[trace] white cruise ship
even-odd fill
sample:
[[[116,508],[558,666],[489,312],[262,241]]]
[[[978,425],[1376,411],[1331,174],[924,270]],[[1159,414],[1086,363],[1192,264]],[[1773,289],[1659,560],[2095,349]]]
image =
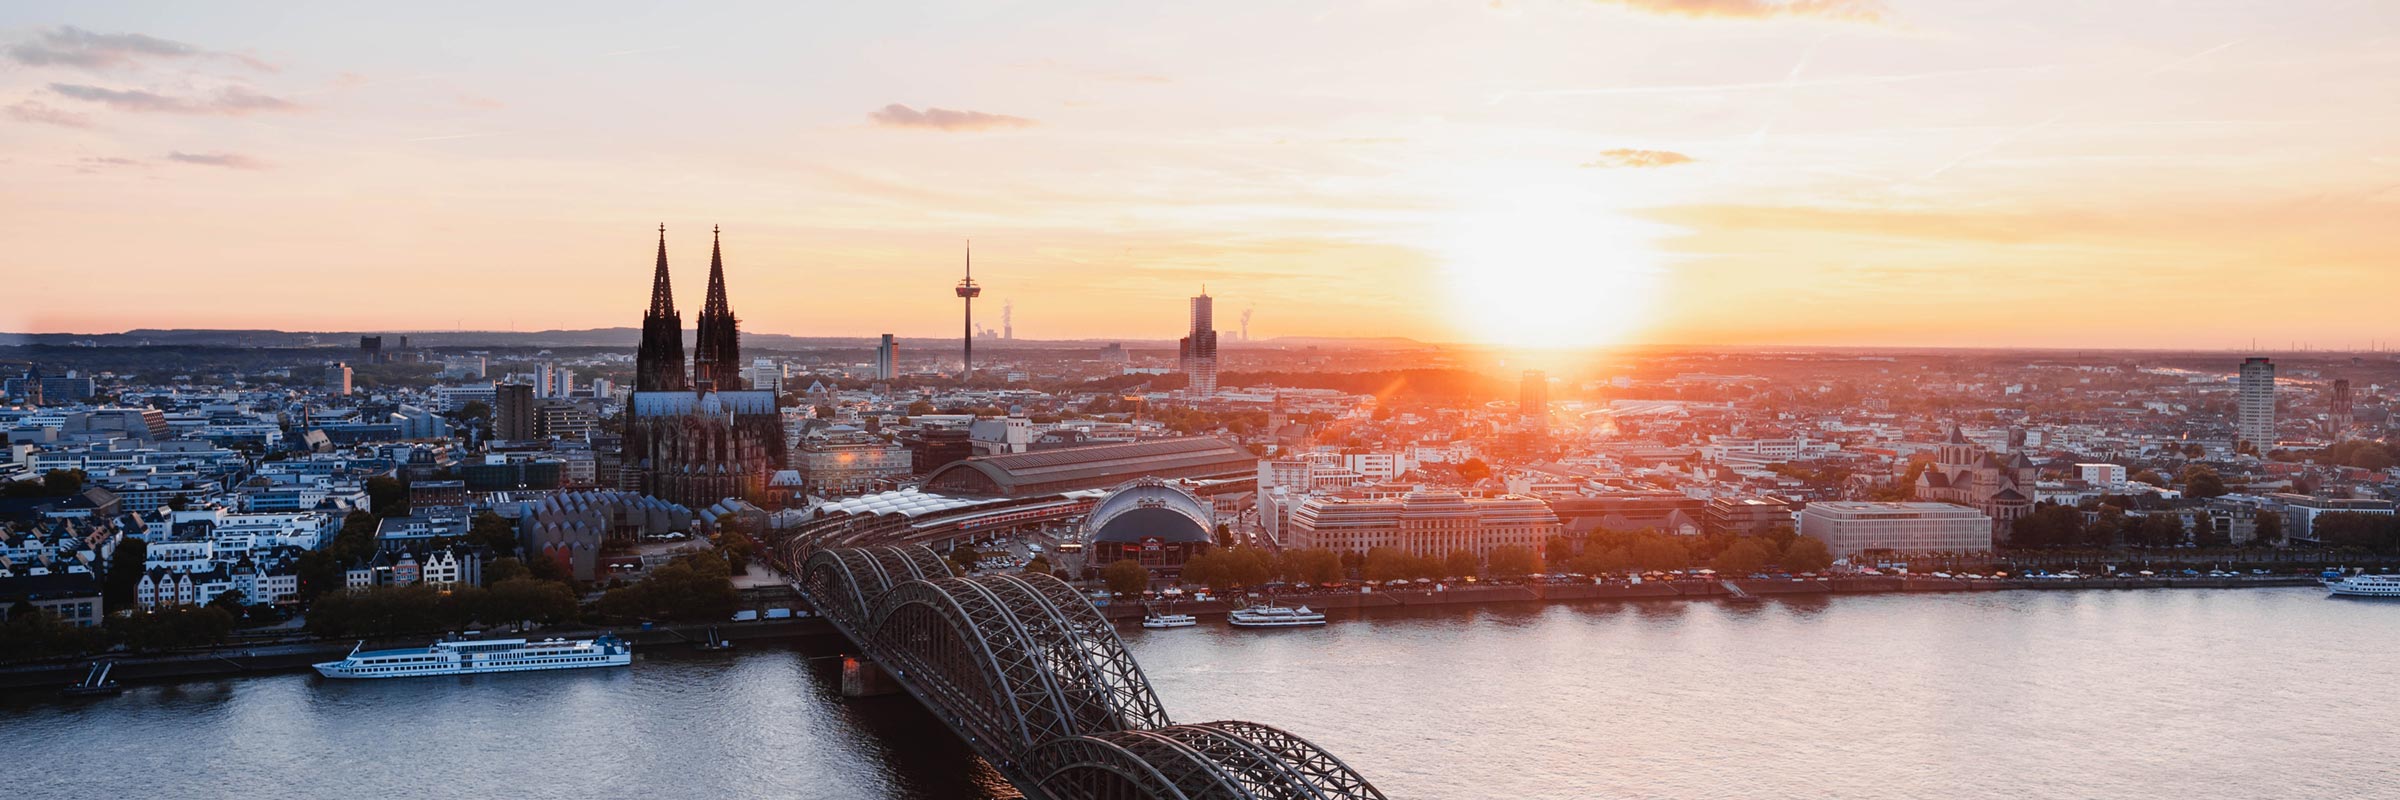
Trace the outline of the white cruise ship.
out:
[[[364,651],[355,649],[344,660],[314,664],[314,668],[327,678],[355,679],[450,675],[617,666],[629,666],[631,659],[630,645],[612,635],[586,640],[551,639],[539,641],[512,639],[437,642],[425,648]]]
[[[2346,596],[2400,598],[2400,575],[2356,575],[2336,580],[2327,581],[2326,586],[2333,595]]]
[[[1270,606],[1237,609],[1231,612],[1228,617],[1230,624],[1240,627],[1294,627],[1326,625],[1326,616],[1305,606],[1294,608]]]

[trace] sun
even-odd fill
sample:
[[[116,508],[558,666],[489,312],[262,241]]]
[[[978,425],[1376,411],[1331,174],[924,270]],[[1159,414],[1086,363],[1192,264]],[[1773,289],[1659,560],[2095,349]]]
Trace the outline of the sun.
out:
[[[1659,300],[1662,259],[1655,244],[1666,228],[1626,215],[1580,187],[1519,184],[1478,193],[1445,220],[1437,248],[1448,294],[1444,299],[1452,323],[1467,339],[1490,344],[1529,348],[1577,348],[1621,344],[1650,323]]]

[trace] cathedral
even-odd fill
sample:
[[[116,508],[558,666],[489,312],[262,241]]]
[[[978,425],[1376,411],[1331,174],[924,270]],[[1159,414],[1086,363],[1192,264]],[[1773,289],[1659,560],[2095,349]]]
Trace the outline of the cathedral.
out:
[[[651,302],[644,319],[637,359],[635,388],[628,405],[622,460],[628,487],[692,509],[702,509],[729,497],[763,503],[769,478],[784,463],[784,437],[775,387],[753,390],[745,387],[740,372],[738,322],[731,312],[725,285],[720,239],[713,243],[707,296],[697,322],[697,336],[690,370],[685,365],[680,313],[674,307],[664,232],[661,225]]]
[[[1970,506],[1990,517],[1997,532],[2005,534],[2014,520],[2032,513],[2035,504],[2033,497],[2039,469],[2021,452],[2012,452],[2003,457],[1968,441],[1954,425],[1947,440],[1938,448],[1936,458],[1919,477],[1914,492],[1916,499]]]

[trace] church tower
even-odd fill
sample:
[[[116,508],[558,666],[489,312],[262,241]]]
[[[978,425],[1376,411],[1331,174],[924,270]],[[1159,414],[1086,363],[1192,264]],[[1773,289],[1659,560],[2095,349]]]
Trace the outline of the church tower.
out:
[[[738,340],[738,323],[730,309],[726,291],[721,253],[721,233],[712,244],[711,266],[706,300],[698,318],[694,362],[694,387],[701,392],[747,390],[742,379]]]
[[[660,228],[651,304],[643,319],[642,337],[637,354],[636,391],[684,391],[690,388],[685,371],[681,332],[680,314],[674,309],[663,225]]]

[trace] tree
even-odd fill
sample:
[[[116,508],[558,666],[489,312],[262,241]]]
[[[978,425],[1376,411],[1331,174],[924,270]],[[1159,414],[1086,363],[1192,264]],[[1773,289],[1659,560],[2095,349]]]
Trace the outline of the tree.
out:
[[[1462,549],[1452,551],[1445,559],[1444,570],[1446,577],[1465,578],[1477,575],[1480,568],[1480,560],[1471,552]]]
[[[109,558],[103,582],[103,606],[112,609],[128,608],[134,606],[139,583],[146,569],[146,540],[129,536],[122,539]]]
[[[2255,532],[2254,541],[2259,544],[2269,546],[2281,544],[2284,539],[2284,527],[2282,515],[2274,511],[2259,511],[2254,520]]]
[[[541,624],[550,624],[573,618],[578,612],[577,598],[571,589],[562,583],[523,577],[517,577],[493,583],[483,600],[485,605],[481,617],[485,622],[500,623],[531,621]]]
[[[493,412],[490,405],[480,400],[470,400],[462,406],[455,415],[456,419],[479,422],[489,422]]]
[[[365,486],[372,510],[378,518],[405,515],[409,512],[407,486],[397,478],[388,476],[375,476],[367,479]]]
[[[1028,560],[1023,569],[1024,573],[1036,575],[1047,575],[1053,573],[1053,567],[1046,557],[1037,555]]]
[[[1285,552],[1285,577],[1292,581],[1319,584],[1340,581],[1344,571],[1341,556],[1323,547]]]
[[[1415,556],[1405,551],[1390,547],[1377,547],[1369,550],[1365,555],[1361,574],[1367,580],[1380,583],[1395,580],[1405,580],[1416,576],[1421,571]]]
[[[2041,503],[2032,512],[2011,522],[2008,543],[2011,547],[2028,548],[2069,546],[2078,544],[2084,539],[2085,530],[2082,511],[2076,508],[2050,503]]]
[[[1711,568],[1722,574],[1737,576],[1746,576],[1760,571],[1769,559],[1780,554],[1770,552],[1768,546],[1754,537],[1745,537],[1729,545],[1710,562]]]
[[[2166,479],[2155,470],[2144,469],[2134,474],[2130,478],[2131,482],[2147,484],[2153,486],[2160,486],[2166,483]]]
[[[1818,572],[1829,568],[1834,560],[1829,548],[1822,540],[1812,536],[1796,536],[1788,545],[1778,561],[1785,569],[1796,572]]]
[[[1456,470],[1461,478],[1469,482],[1478,482],[1491,476],[1491,470],[1489,465],[1479,458],[1468,458],[1457,465]]]
[[[1495,578],[1506,580],[1520,579],[1541,569],[1540,557],[1529,548],[1513,545],[1493,549],[1486,558],[1490,573]]]
[[[2186,467],[2181,475],[2185,496],[2194,499],[2209,499],[2228,494],[2228,488],[2216,471],[2206,465],[2194,464]]]
[[[213,597],[207,605],[208,607],[222,609],[237,617],[241,616],[246,608],[246,594],[240,589],[229,589]]]
[[[2213,515],[2203,511],[2194,516],[2193,540],[2197,546],[2207,548],[2220,548],[2230,545],[2229,534],[2217,526]]]
[[[1102,569],[1101,577],[1110,591],[1120,595],[1138,594],[1148,588],[1150,581],[1150,575],[1147,569],[1135,560],[1121,559],[1112,562]]]
[[[532,576],[531,570],[524,561],[512,556],[497,558],[484,567],[483,576],[487,585],[493,585],[519,578],[528,578]]]
[[[933,414],[937,408],[930,401],[920,400],[911,403],[906,410],[907,416],[913,417]]]
[[[834,406],[821,404],[815,406],[813,410],[813,414],[816,419],[825,420],[830,420],[834,418],[838,412]]]
[[[516,525],[509,520],[489,510],[480,512],[473,518],[467,538],[469,543],[488,548],[498,555],[506,556],[516,553],[518,545]]]

